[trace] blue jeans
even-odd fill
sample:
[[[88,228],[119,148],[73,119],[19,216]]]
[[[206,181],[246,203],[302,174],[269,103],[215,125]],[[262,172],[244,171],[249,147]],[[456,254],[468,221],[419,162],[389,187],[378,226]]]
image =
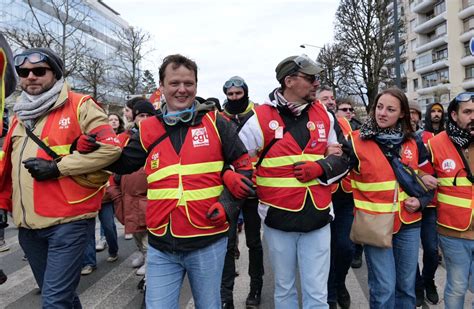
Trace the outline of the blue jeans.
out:
[[[331,237],[329,224],[320,229],[306,233],[294,232],[286,232],[271,228],[264,224],[264,237],[269,248],[269,255],[274,274],[275,286],[274,298],[275,308],[280,309],[288,309],[299,308],[297,291],[295,283],[296,279],[297,266],[298,264],[301,281],[303,308],[327,308],[327,286],[330,264],[330,239]]]
[[[83,255],[91,229],[94,225],[94,219],[86,219],[58,225],[42,229],[31,229],[19,228],[19,242],[28,259],[36,281],[42,292],[42,304],[43,308],[82,308],[76,291],[80,278],[81,264]]]
[[[353,213],[353,207],[350,205],[334,205],[335,218],[333,222],[331,222],[331,262],[328,283],[328,302],[336,302],[336,292],[339,287],[345,284],[345,280],[353,258],[355,247],[349,236],[354,216]]]
[[[416,297],[415,296],[415,284],[418,255],[420,236],[420,228],[402,228],[398,233],[393,235],[392,244],[393,248],[381,248],[368,245],[364,245],[368,274],[368,279],[370,299],[370,309],[380,308],[384,309],[401,308],[415,308]]]
[[[107,242],[109,256],[113,256],[117,255],[118,251],[118,247],[117,232],[115,223],[114,218],[114,211],[113,202],[103,203],[99,212],[98,215],[101,227],[101,235],[104,235]],[[96,267],[95,230],[95,225],[94,230],[88,242],[84,256],[84,259],[82,265],[84,266],[88,265]]]
[[[432,207],[424,209],[421,224],[421,240],[423,251],[423,269],[421,275],[418,265],[416,280],[416,288],[421,290],[425,287],[425,283],[434,280],[434,276],[438,266],[438,240],[436,208],[430,208]]]
[[[147,308],[161,309],[174,309],[179,307],[179,297],[181,288],[185,274],[188,276],[196,308],[208,309],[219,309],[221,305],[220,287],[221,283],[222,273],[227,246],[227,237],[223,237],[214,243],[206,247],[188,252],[181,251],[175,252],[169,252],[157,250],[151,246],[148,247],[146,278],[147,278],[146,305]]]
[[[474,240],[472,240],[457,238],[440,235],[439,237],[440,245],[446,265],[446,284],[444,292],[444,298],[445,308],[450,309],[463,309],[465,296],[468,289],[474,293]],[[471,304],[474,309],[474,302]]]

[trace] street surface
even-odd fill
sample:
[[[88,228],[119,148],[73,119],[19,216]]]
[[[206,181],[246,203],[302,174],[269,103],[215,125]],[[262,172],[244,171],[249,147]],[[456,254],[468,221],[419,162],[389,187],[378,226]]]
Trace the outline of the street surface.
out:
[[[84,308],[140,308],[143,300],[143,295],[136,287],[141,278],[135,275],[135,270],[130,266],[136,248],[133,240],[123,240],[123,228],[118,222],[119,240],[119,260],[113,263],[106,262],[107,250],[97,253],[98,269],[88,276],[82,276],[78,290],[82,304]],[[23,253],[18,243],[17,234],[17,229],[13,227],[7,227],[5,238],[10,247],[10,251],[0,252],[0,266],[9,277],[7,282],[0,286],[0,308],[40,308],[40,298],[38,289],[27,261],[22,261]],[[367,272],[364,261],[362,269],[350,269],[346,284],[352,298],[352,309],[362,309],[369,308],[368,301]],[[245,244],[245,237],[243,231],[239,236],[239,247],[241,254],[237,262],[237,267],[239,275],[236,279],[234,291],[234,303],[236,308],[245,308],[245,301],[249,287],[249,278],[247,274],[248,256]],[[269,260],[265,255],[265,273],[261,309],[273,309],[273,277]],[[445,272],[444,267],[440,266],[436,274],[436,281],[441,301],[438,305],[424,305],[423,308],[444,308],[442,293],[445,281]],[[191,292],[186,277],[181,294],[180,308],[194,308]],[[473,294],[469,293],[466,298],[465,308],[470,308],[470,304],[473,298]],[[98,224],[95,230],[98,234]]]

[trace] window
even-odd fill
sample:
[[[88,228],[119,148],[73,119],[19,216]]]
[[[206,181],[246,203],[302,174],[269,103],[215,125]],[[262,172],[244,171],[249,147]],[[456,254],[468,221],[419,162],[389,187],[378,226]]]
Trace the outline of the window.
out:
[[[418,78],[417,78],[413,80],[413,89],[416,91],[417,90],[419,86],[418,85]]]
[[[448,49],[447,45],[446,45],[442,47],[437,49],[438,50],[434,50],[432,55],[433,57],[433,62],[435,62],[443,60],[448,58]]]
[[[414,73],[416,70],[416,60],[412,60],[412,69]]]
[[[447,26],[446,22],[442,24],[437,27],[435,31],[436,35],[436,36],[440,36],[446,34],[447,32]]]
[[[436,16],[446,11],[446,6],[445,1],[443,1],[439,2],[439,3],[435,5],[434,10],[434,15]]]
[[[467,32],[474,28],[474,17],[471,16],[463,21],[463,26],[464,32]]]
[[[411,47],[410,51],[414,51],[416,48],[416,37],[414,40],[413,38],[410,42]]]
[[[466,79],[470,79],[474,78],[474,65],[471,65],[465,68],[465,73]]]

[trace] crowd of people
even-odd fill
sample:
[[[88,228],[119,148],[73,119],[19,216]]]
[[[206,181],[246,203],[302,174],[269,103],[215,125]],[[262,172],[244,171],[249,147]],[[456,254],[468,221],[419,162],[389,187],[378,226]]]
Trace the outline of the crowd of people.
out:
[[[64,77],[64,64],[56,53],[46,48],[27,49],[14,56],[2,40],[4,96],[10,95],[18,82],[22,91],[13,107],[13,114],[5,131],[0,166],[0,232],[12,221],[18,228],[20,245],[27,258],[41,293],[44,308],[81,308],[76,289],[82,275],[92,274],[96,267],[96,251],[108,250],[107,262],[114,263],[120,256],[115,218],[125,227],[125,233],[134,238],[138,253],[132,263],[137,275],[144,276],[140,286],[144,291],[147,308],[177,308],[184,277],[188,277],[196,308],[234,308],[233,293],[236,268],[238,217],[242,213],[249,258],[249,291],[245,306],[256,309],[261,303],[264,269],[261,229],[274,276],[274,308],[350,308],[351,298],[345,282],[349,267],[361,267],[363,251],[367,265],[370,308],[413,308],[422,304],[425,299],[434,304],[440,302],[434,279],[441,252],[445,263],[447,275],[444,297],[445,308],[463,308],[466,292],[474,286],[474,230],[472,203],[474,114],[474,93],[460,93],[450,102],[446,113],[441,103],[428,105],[423,125],[421,109],[398,88],[380,90],[363,121],[356,120],[353,102],[347,98],[335,98],[332,88],[320,84],[321,67],[305,55],[287,57],[278,63],[275,72],[279,87],[269,92],[268,101],[258,104],[249,99],[249,86],[241,76],[233,76],[223,83],[226,99],[221,108],[216,99],[197,98],[197,63],[179,54],[166,56],[159,70],[161,102],[157,108],[144,98],[135,98],[127,102],[123,115],[115,113],[106,114],[94,98],[71,91]],[[420,241],[423,249],[423,269],[418,266]],[[100,237],[95,239],[96,216],[100,222]],[[296,281],[299,276],[302,299],[299,304]]]

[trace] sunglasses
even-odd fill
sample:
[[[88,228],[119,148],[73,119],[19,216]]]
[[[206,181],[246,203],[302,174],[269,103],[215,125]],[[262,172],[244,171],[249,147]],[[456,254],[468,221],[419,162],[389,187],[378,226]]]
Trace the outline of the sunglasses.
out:
[[[465,92],[457,95],[455,99],[458,102],[466,102],[474,99],[474,92]]]
[[[16,67],[16,71],[18,75],[22,78],[27,78],[31,72],[37,77],[41,77],[45,75],[47,71],[52,71],[52,69],[50,68],[45,67],[27,68],[22,68]]]
[[[294,74],[290,76],[298,77],[302,78],[309,82],[311,84],[312,84],[316,81],[320,82],[320,77],[317,75],[298,74]]]
[[[23,65],[26,60],[32,64],[36,64],[41,62],[45,62],[49,59],[47,55],[40,52],[35,52],[33,53],[16,55],[14,58],[14,63],[15,67],[19,67],[19,66]]]
[[[352,108],[339,108],[338,111],[349,112],[347,111],[352,112],[355,110]]]
[[[244,81],[239,79],[232,79],[227,81],[226,81],[224,85],[225,88],[228,89],[234,86],[237,87],[243,87],[244,85]]]

